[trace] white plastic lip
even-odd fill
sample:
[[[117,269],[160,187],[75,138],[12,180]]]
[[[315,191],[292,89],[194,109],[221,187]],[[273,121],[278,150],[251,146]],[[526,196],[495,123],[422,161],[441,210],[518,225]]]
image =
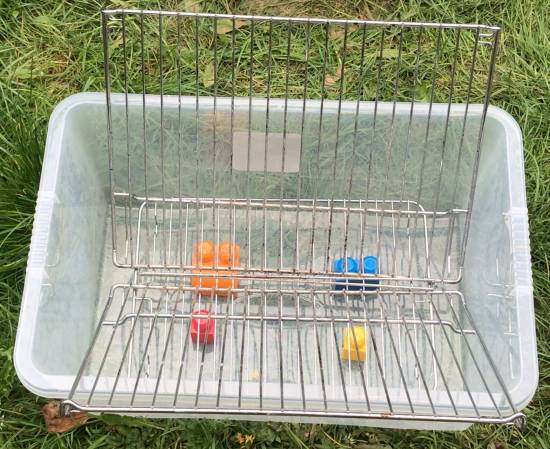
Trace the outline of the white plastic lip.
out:
[[[73,380],[72,376],[49,375],[42,372],[37,368],[32,358],[32,349],[44,267],[44,265],[27,269],[14,352],[14,364],[18,377],[25,387],[33,393],[44,397],[67,398]],[[68,97],[57,105],[50,116],[38,197],[37,207],[43,203],[42,198],[54,196],[58,179],[57,175],[60,158],[60,146],[65,128],[67,117],[73,109],[86,105],[105,105],[106,99],[105,93],[91,92],[76,94]],[[535,368],[528,372],[522,371],[518,387],[510,392],[519,410],[531,400],[538,383],[538,368],[535,349],[536,345],[534,319],[532,281],[529,286],[523,286],[517,289],[516,298],[523,306],[517,308],[521,318],[518,323],[533,323],[529,329],[520,329],[522,351],[519,356],[532,358],[529,364]],[[515,119],[505,111],[495,106],[489,106],[487,115],[501,124],[506,132],[506,153],[510,188],[521,189],[522,195],[513,195],[510,189],[509,196],[511,207],[516,216],[523,213],[527,219],[521,131]],[[49,235],[50,220],[42,222],[35,217],[29,255],[39,251],[33,243],[36,235]],[[164,96],[164,107],[177,107],[178,99],[174,96]],[[147,106],[160,105],[160,97],[156,95],[145,95]],[[391,113],[392,103],[379,102],[378,114]],[[112,104],[119,105],[125,104],[125,94],[111,94]],[[142,105],[142,95],[128,95],[128,105]],[[423,114],[428,112],[428,104],[415,103],[414,108],[415,114]],[[342,113],[355,111],[356,102],[342,102]],[[451,115],[464,114],[465,105],[454,104],[451,109]],[[248,98],[235,99],[235,107],[249,108]],[[396,111],[410,111],[411,103],[396,103]],[[529,237],[527,233],[517,244],[529,251]],[[217,107],[230,106],[230,98],[218,97]],[[373,110],[373,102],[364,102],[360,110],[365,113]],[[182,97],[182,104],[194,107],[195,97]],[[482,105],[470,105],[469,114],[481,113]],[[288,106],[301,108],[303,104],[302,100],[288,100]],[[208,97],[200,97],[200,104],[206,106],[213,103],[213,99]],[[446,111],[447,104],[433,104],[432,114],[440,109]],[[324,102],[326,110],[336,107],[338,100]],[[284,99],[270,99],[270,105],[277,107],[278,101],[283,108]],[[252,106],[260,106],[265,103],[266,99],[254,98]],[[308,106],[315,107],[316,101],[308,101]]]

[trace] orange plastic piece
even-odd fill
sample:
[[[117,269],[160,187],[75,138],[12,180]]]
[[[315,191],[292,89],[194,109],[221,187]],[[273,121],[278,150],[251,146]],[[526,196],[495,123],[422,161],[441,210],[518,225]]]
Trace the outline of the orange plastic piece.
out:
[[[217,256],[218,262],[218,266],[222,266],[233,267],[239,266],[240,262],[240,246],[236,244],[232,244],[229,242],[223,242],[218,245]]]
[[[230,268],[239,266],[240,262],[240,246],[229,242],[222,242],[217,245],[208,240],[204,240],[193,245],[192,264],[198,267],[205,267],[192,270],[192,273],[198,276],[191,276],[191,285],[198,288],[199,293],[205,295],[217,294],[219,296],[228,296],[234,293],[229,290],[238,288],[239,283],[237,278],[230,277],[236,272],[229,270],[216,270],[217,267]]]
[[[212,242],[208,240],[204,240],[197,243],[193,245],[192,263],[196,266],[212,266],[214,260],[215,246]]]

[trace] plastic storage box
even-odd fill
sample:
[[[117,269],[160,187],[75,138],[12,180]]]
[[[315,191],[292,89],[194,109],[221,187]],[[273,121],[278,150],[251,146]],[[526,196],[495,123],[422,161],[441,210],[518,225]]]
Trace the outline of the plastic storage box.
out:
[[[476,421],[471,402],[477,405],[477,413],[489,421],[512,420],[529,401],[537,386],[537,366],[521,135],[517,123],[501,109],[489,107],[463,270],[455,287],[425,295],[391,293],[378,295],[377,299],[362,299],[359,316],[367,311],[373,319],[367,333],[379,346],[368,348],[363,377],[348,361],[338,366],[331,325],[324,329],[319,320],[317,337],[311,327],[300,338],[296,324],[279,328],[266,320],[265,341],[268,345],[282,336],[282,347],[264,360],[263,405],[272,419],[290,419],[367,424],[372,416],[378,425],[448,428],[463,428],[470,419],[458,422],[444,417],[466,415]],[[151,324],[151,317],[160,310],[170,317],[173,300],[169,289],[178,290],[178,281],[148,293],[149,301],[139,301],[142,288],[123,305],[136,270],[114,266],[108,160],[104,93],[85,93],[71,96],[57,106],[50,120],[15,351],[15,365],[22,383],[35,394],[52,398],[68,398],[85,354],[91,357],[80,380],[84,399],[94,383],[100,401],[88,407],[93,411],[103,411],[118,372],[117,394],[108,406],[121,413],[160,414],[150,403],[153,392],[161,415],[179,404],[172,401],[185,337],[185,321],[178,321],[169,334],[169,319]],[[263,415],[257,405],[261,325],[236,319],[224,330],[219,319],[214,350],[190,345],[181,376],[182,414],[194,414],[197,374],[202,366],[204,378],[197,414],[252,418]],[[237,317],[246,305],[237,299],[217,299],[210,312],[224,318],[229,303]],[[108,358],[103,359],[113,326],[96,335],[97,323],[116,322],[118,313],[130,314],[114,333]],[[163,98],[165,124],[177,118],[178,98]],[[112,95],[113,123],[125,115],[125,95]],[[409,104],[397,104],[395,123],[406,123],[409,119]],[[431,113],[435,124],[445,120],[448,106],[434,104]],[[129,95],[129,117],[139,116],[142,97]],[[118,369],[123,350],[132,331],[136,335],[122,371]],[[221,377],[221,404],[217,403],[220,356],[226,352],[226,371]],[[392,112],[392,104],[378,104],[381,128]],[[300,392],[299,365],[297,361],[298,338],[301,342],[304,391]],[[124,406],[117,410],[117,400],[123,401],[138,390],[134,410]],[[150,211],[160,239],[163,230],[161,210]],[[462,120],[464,106],[452,105],[450,122]],[[271,406],[278,406],[282,389],[288,413],[269,412]],[[367,122],[373,115],[373,103],[363,103],[360,112]],[[234,99],[237,114],[248,109],[248,99]],[[428,111],[426,105],[418,104],[414,114],[419,123]],[[146,97],[151,112],[160,106],[160,97]],[[230,99],[218,98],[218,112],[230,109]],[[272,99],[271,114],[281,114],[283,102]],[[362,415],[365,405],[362,382],[369,392],[369,412]],[[194,109],[194,98],[182,98],[184,111]],[[201,98],[201,111],[207,114],[213,99]],[[346,312],[335,306],[340,325],[346,326]],[[327,365],[321,390],[319,356]],[[337,102],[326,102],[325,113],[336,113]],[[350,102],[341,104],[343,117],[356,106]],[[120,230],[125,231],[123,212],[115,212]],[[301,111],[302,102],[288,102],[289,111]],[[264,99],[251,102],[257,112],[266,107]],[[343,399],[341,375],[346,381],[348,409]],[[268,316],[280,314],[276,304],[264,310]],[[398,320],[411,320],[406,328],[391,328]],[[86,354],[94,337],[101,350]],[[324,354],[315,355],[315,340],[321,340]],[[423,416],[416,422],[410,412],[409,401],[415,404],[414,412]],[[323,394],[334,413],[324,415]],[[139,323],[134,317],[149,312],[148,321]],[[303,393],[310,413],[301,415]],[[319,107],[318,101],[307,105],[306,115]],[[148,133],[150,147],[158,143],[156,134]],[[390,263],[381,261],[380,272],[391,271]],[[279,356],[284,363],[285,381],[279,373]],[[102,365],[99,381],[89,374]],[[161,365],[164,370],[161,385],[156,382]],[[242,345],[239,336],[246,332],[248,346]],[[135,390],[134,381],[139,374],[144,378]],[[232,334],[222,348],[224,331]],[[424,367],[425,380],[419,377],[418,366]],[[173,137],[167,124],[165,142]],[[311,310],[304,306],[303,316],[313,316]],[[148,354],[146,363],[140,363],[143,350]],[[191,304],[176,305],[184,313]],[[433,359],[431,344],[441,358]],[[140,218],[134,213],[134,233]],[[413,420],[394,420],[392,414]],[[417,238],[424,246],[423,230]],[[191,397],[191,405],[185,405],[185,397]],[[390,400],[394,412],[386,412]]]

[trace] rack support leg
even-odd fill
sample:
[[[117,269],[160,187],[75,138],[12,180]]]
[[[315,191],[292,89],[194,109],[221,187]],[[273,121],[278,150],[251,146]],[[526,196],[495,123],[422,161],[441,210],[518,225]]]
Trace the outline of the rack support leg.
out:
[[[89,417],[85,412],[78,412],[68,413],[64,406],[58,401],[51,401],[43,406],[42,411],[47,432],[58,433],[63,433],[85,423]]]
[[[525,415],[521,415],[513,421],[513,423],[519,430],[523,435],[527,429],[527,419]]]

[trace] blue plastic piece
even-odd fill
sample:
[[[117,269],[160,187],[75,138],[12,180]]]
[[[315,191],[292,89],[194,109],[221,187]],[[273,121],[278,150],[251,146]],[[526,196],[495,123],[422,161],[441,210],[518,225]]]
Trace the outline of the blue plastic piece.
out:
[[[360,265],[359,260],[349,257],[336,259],[333,263],[333,271],[341,273],[354,273],[377,274],[377,258],[374,256],[365,256],[362,261],[361,268]],[[346,279],[337,279],[333,289],[338,290],[361,290],[372,291],[377,289],[379,284],[379,279],[368,279],[352,278],[354,277]]]
[[[367,256],[363,258],[363,272],[369,274],[376,274],[377,272],[377,258],[374,256]]]
[[[359,273],[360,270],[359,261],[351,257],[347,257],[346,259],[342,258],[336,259],[333,264],[333,271],[341,273]],[[357,285],[357,279],[337,279],[333,289],[338,290],[355,290],[361,287]]]
[[[365,256],[363,259],[362,269],[363,273],[370,274],[377,274],[378,270],[377,263],[377,258],[374,256]],[[371,291],[376,290],[379,284],[379,279],[367,279],[363,281],[363,289],[367,291]]]
[[[346,259],[340,258],[334,261],[333,266],[333,271],[335,272],[359,273],[359,262],[355,259],[351,257],[347,257]]]
[[[377,289],[379,285],[379,280],[377,279],[367,279],[363,281],[363,290],[369,291],[373,291]]]

